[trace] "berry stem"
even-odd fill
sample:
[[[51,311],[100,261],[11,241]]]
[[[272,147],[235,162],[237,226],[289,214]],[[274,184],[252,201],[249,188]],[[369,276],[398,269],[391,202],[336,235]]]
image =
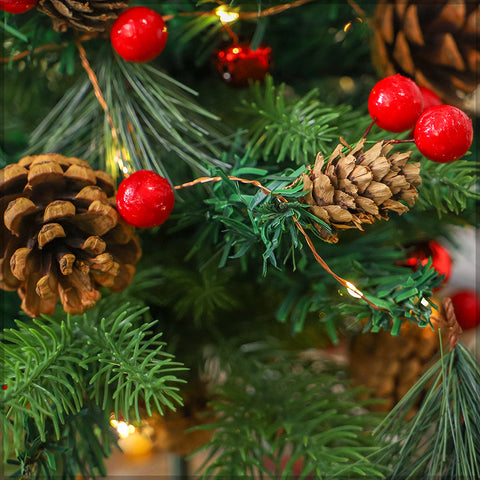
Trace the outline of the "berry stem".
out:
[[[372,121],[365,131],[362,136],[362,138],[366,138],[369,133],[373,127],[376,121],[376,117],[375,119],[374,117]]]

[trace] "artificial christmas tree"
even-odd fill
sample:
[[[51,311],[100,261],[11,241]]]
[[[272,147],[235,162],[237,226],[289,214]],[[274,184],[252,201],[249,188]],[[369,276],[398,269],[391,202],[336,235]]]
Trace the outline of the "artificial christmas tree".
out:
[[[412,74],[401,72],[415,93],[412,105],[389,78],[390,100],[367,109],[378,81],[368,44],[377,27],[364,19],[374,18],[376,5],[368,2],[363,13],[355,2],[296,1],[216,3],[68,0],[39,0],[37,8],[18,15],[2,14],[3,114],[0,191],[3,316],[1,350],[0,427],[5,468],[26,480],[41,478],[89,478],[118,474],[117,456],[104,468],[120,437],[134,431],[145,441],[129,452],[173,451],[182,457],[199,446],[206,461],[199,472],[204,478],[301,476],[319,478],[478,478],[479,413],[476,405],[480,384],[477,359],[462,345],[454,310],[445,297],[444,322],[434,330],[434,307],[444,295],[445,279],[437,272],[435,254],[427,252],[410,264],[415,244],[452,239],[450,224],[478,226],[475,210],[478,201],[476,144],[469,118],[451,116],[446,129],[435,123],[429,142],[437,151],[458,133],[459,117],[467,133],[448,164],[425,159],[410,133],[426,101]],[[154,39],[161,32],[161,50],[150,51],[150,35],[132,43],[124,31],[120,43],[136,53],[128,58],[117,48],[113,23],[138,6],[155,11]],[[384,121],[400,110],[409,119],[381,131],[380,111]],[[386,393],[389,413],[384,421],[371,408]],[[466,19],[455,39],[459,51],[470,24]],[[247,58],[227,57],[241,46],[248,46]],[[459,2],[466,7],[462,19],[473,18],[470,2]],[[185,475],[185,470],[154,473]],[[434,143],[440,129],[443,143]]]

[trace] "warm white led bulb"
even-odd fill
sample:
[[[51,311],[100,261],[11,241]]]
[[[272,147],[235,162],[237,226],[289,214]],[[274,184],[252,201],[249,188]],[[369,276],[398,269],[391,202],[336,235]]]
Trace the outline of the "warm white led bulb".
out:
[[[352,297],[357,298],[361,298],[363,297],[363,293],[354,285],[350,282],[347,281],[346,283],[347,291]]]
[[[225,5],[220,5],[215,11],[216,14],[219,18],[222,23],[230,23],[238,19],[239,17],[239,13],[233,11],[229,11],[227,10]]]

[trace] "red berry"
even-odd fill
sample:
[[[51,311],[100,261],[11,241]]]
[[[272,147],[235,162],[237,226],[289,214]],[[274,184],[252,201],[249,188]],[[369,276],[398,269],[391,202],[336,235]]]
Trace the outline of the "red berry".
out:
[[[3,390],[7,390],[8,386],[9,385],[4,384],[2,387]]]
[[[169,182],[164,178],[152,171],[141,170],[132,174],[122,181],[119,186],[116,198],[118,211],[122,218],[128,223],[139,228],[150,228],[163,224],[169,217],[174,205],[175,201],[173,190]]]
[[[427,264],[430,258],[432,259],[432,267],[436,270],[439,275],[444,275],[443,283],[447,282],[451,274],[452,266],[452,260],[448,250],[438,243],[432,240],[427,243],[418,244],[417,248],[406,261],[401,264],[409,266],[415,271],[421,266],[423,266]]]
[[[458,108],[448,105],[442,105],[429,108],[423,113],[415,126],[414,137],[416,145],[420,152],[428,159],[441,163],[446,163],[451,162],[460,158],[467,152],[473,140],[473,129],[472,122],[466,114]]]
[[[457,320],[462,329],[466,330],[474,328],[480,324],[480,298],[474,290],[461,290],[451,296],[451,298],[454,308]]]
[[[15,14],[19,14],[24,13],[34,8],[38,1],[39,0],[0,0],[0,9],[6,12]]]
[[[121,13],[114,23],[111,30],[111,41],[114,49],[124,60],[134,62],[149,62],[158,56],[163,50],[167,41],[168,31],[161,15],[149,8],[139,6],[130,8]]]
[[[392,132],[401,132],[413,127],[423,110],[424,103],[422,94],[418,86],[410,79],[399,74],[386,77],[378,82],[373,88],[369,96],[368,103],[368,109],[371,117],[380,128]]]
[[[424,101],[424,111],[431,107],[440,105],[444,104],[437,94],[430,89],[426,87],[422,87],[419,87],[423,97]]]

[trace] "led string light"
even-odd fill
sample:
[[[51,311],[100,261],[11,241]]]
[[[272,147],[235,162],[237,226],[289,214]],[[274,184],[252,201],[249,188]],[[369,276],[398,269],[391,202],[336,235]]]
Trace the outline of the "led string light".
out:
[[[124,421],[120,421],[112,417],[110,420],[110,425],[117,430],[117,432],[120,438],[126,438],[130,435],[134,434],[136,430],[135,426],[130,424],[128,424]]]

